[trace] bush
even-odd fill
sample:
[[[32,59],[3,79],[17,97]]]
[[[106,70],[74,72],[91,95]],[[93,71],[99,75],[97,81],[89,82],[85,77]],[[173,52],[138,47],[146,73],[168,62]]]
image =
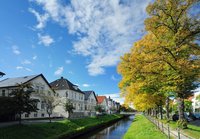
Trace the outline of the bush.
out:
[[[177,126],[182,129],[186,129],[187,127],[187,120],[183,119],[185,120],[178,120],[177,122]]]

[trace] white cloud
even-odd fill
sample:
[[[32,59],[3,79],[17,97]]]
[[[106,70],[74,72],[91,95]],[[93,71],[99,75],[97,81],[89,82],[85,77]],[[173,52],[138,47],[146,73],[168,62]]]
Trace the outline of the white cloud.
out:
[[[82,84],[83,87],[90,87],[90,85],[85,83],[86,84]]]
[[[31,58],[34,60],[38,59],[37,58],[37,55],[35,55]]]
[[[66,60],[65,61],[66,64],[71,64],[71,60],[68,59]]]
[[[47,35],[42,35],[38,33],[39,44],[43,44],[45,46],[50,46],[53,42],[54,44],[54,40],[51,36]]]
[[[19,70],[25,70],[30,72],[33,71],[29,68],[20,66],[17,66],[16,69]]]
[[[39,14],[38,12],[31,8],[29,8],[29,11],[35,15],[38,22],[38,23],[35,27],[35,28],[40,29],[44,28],[46,25],[46,23],[49,17],[50,16],[46,13],[43,15]]]
[[[145,10],[147,5],[153,0],[129,0],[125,1],[115,0],[100,0],[96,1],[86,0],[71,0],[71,4],[66,4],[58,0],[36,0],[37,4],[42,6],[45,13],[49,15],[52,20],[62,26],[67,27],[68,31],[72,34],[77,36],[78,40],[73,42],[74,52],[81,55],[90,57],[90,62],[86,67],[88,70],[89,74],[94,76],[105,73],[105,67],[115,66],[118,63],[120,56],[127,52],[132,46],[133,42],[139,39],[143,33],[142,31],[143,27],[143,22],[146,16]]]
[[[111,79],[114,81],[118,81],[120,79],[118,79],[113,75],[112,74]]]
[[[24,68],[21,66],[17,66],[16,69],[19,70]]]
[[[110,95],[110,98],[117,102],[119,102],[121,104],[125,103],[124,102],[124,98],[120,97],[120,94],[118,93],[113,93],[109,94],[102,94],[108,98]]]
[[[31,64],[31,61],[26,59],[25,60],[21,62],[21,64],[26,65],[27,64]]]
[[[19,49],[15,44],[13,47],[12,45],[12,50],[14,54],[18,55],[22,54],[21,53]]]
[[[58,76],[62,75],[62,74],[64,70],[64,68],[62,67],[58,67],[56,71],[55,70],[54,75]]]

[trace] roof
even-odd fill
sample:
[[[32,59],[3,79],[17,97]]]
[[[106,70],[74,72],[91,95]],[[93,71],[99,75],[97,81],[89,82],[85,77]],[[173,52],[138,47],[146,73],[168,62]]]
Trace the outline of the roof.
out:
[[[95,92],[91,90],[92,91],[83,91],[85,95],[85,100],[88,100],[89,96],[93,93],[97,102],[98,102]]]
[[[106,100],[106,96],[97,96],[98,104],[101,104],[104,100],[105,98]]]
[[[79,86],[75,85],[68,80],[62,77],[61,78],[54,81],[50,83],[51,88],[55,90],[66,90],[67,89],[72,90],[77,92],[85,94],[77,87]]]
[[[14,87],[18,85],[16,84],[23,84],[28,82],[36,78],[41,75],[43,74],[39,74],[37,75],[25,76],[21,77],[11,78],[7,78],[1,81],[0,82],[0,88]]]

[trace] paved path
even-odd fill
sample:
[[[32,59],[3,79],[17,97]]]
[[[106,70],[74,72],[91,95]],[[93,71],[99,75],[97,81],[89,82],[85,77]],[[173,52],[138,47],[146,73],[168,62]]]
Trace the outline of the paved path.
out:
[[[157,126],[158,129],[159,127],[159,131],[160,130],[168,136],[170,134],[170,136],[176,139],[195,139],[186,135],[180,131],[180,134],[179,134],[178,135],[178,130],[173,129],[169,127],[168,126],[167,124],[163,124],[162,122],[158,122],[158,120],[151,117],[147,117],[146,115],[147,119],[148,119]],[[167,129],[169,128],[169,130]],[[180,135],[180,137],[178,136]],[[170,130],[170,133],[169,132]]]

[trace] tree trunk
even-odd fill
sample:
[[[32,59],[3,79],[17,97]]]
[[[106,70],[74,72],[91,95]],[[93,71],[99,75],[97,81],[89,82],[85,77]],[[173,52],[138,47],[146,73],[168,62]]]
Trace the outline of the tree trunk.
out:
[[[178,99],[178,108],[179,116],[179,120],[184,120],[185,119],[184,116],[184,99],[180,97]]]
[[[68,119],[70,119],[70,112],[68,110]]]
[[[163,108],[161,104],[160,106],[160,118],[162,121],[163,117]]]
[[[49,115],[49,121],[51,124],[51,114],[47,114]]]
[[[20,116],[19,119],[19,125],[21,125],[21,113],[18,115]]]
[[[167,97],[166,102],[166,112],[167,120],[171,119],[170,118],[169,113],[169,97]]]

